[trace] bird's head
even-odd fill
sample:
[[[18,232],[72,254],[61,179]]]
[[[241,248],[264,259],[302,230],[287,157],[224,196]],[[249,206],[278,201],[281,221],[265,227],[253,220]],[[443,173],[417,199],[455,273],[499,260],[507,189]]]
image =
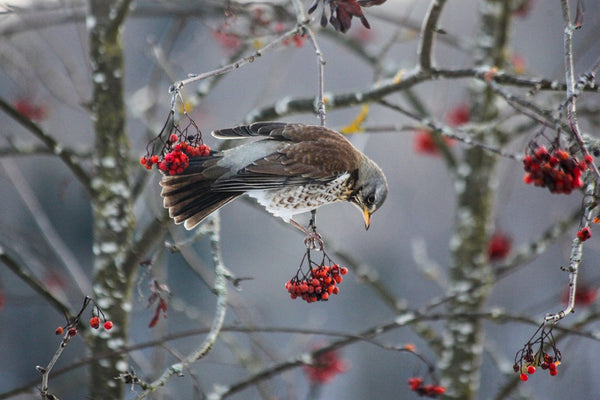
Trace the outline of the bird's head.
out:
[[[371,216],[384,202],[387,196],[388,190],[387,180],[380,167],[371,160],[365,157],[365,158],[358,170],[358,176],[355,185],[355,189],[349,201],[357,206],[362,212],[365,224],[365,229],[369,229]]]

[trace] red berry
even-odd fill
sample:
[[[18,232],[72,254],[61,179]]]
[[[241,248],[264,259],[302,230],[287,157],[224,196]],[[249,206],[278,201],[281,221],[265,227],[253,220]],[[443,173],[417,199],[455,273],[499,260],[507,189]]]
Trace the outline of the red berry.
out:
[[[98,316],[94,316],[89,319],[90,326],[94,329],[95,329],[99,328],[100,324],[100,318]]]
[[[340,274],[344,275],[348,273],[348,269],[346,267],[342,267],[341,269],[340,267]]]
[[[444,394],[446,390],[445,387],[441,386],[434,386],[433,388],[433,392],[436,394]]]
[[[177,135],[173,133],[173,134],[170,135],[169,140],[172,143],[176,142],[178,139]]]
[[[535,366],[531,365],[530,364],[527,368],[527,373],[531,375],[532,374],[534,374],[536,370]]]
[[[558,372],[557,369],[551,369],[550,368],[549,373],[551,376],[556,376]]]
[[[577,233],[577,237],[581,242],[585,241],[590,238],[591,238],[592,235],[590,227],[585,227],[578,231]]]
[[[423,381],[423,379],[419,377],[413,377],[408,380],[408,384],[411,390],[416,390],[422,385]]]
[[[68,334],[71,338],[72,337],[76,335],[77,335],[77,329],[73,327],[71,327],[70,329],[69,327]]]
[[[549,364],[548,367],[549,370],[552,371],[557,369],[557,364],[554,362],[553,362]]]
[[[104,327],[107,331],[108,330],[112,329],[113,325],[112,321],[108,320],[106,322],[105,320]]]
[[[63,327],[60,326],[56,328],[55,333],[57,335],[61,335],[65,332],[64,331]]]
[[[528,380],[528,375],[524,373],[521,373],[520,376],[521,381],[525,382],[526,381]]]
[[[584,157],[584,160],[586,164],[592,164],[593,162],[593,158],[590,154],[586,154]]]
[[[145,156],[141,158],[140,161],[140,162],[142,165],[146,165],[146,164],[148,160],[149,159]]]

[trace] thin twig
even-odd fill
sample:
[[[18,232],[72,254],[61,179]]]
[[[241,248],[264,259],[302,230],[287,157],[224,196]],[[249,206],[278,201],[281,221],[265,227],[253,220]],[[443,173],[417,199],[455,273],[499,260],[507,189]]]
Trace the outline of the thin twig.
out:
[[[227,308],[227,278],[230,274],[223,263],[220,245],[220,222],[218,213],[205,223],[210,225],[210,239],[211,251],[215,268],[215,272],[214,291],[217,296],[217,300],[215,312],[210,330],[202,343],[184,359],[180,362],[172,365],[165,370],[161,376],[151,383],[143,385],[144,391],[137,396],[135,400],[140,400],[148,396],[149,394],[165,384],[174,375],[179,375],[193,363],[203,357],[211,350],[215,343],[221,330],[224,320]]]
[[[565,70],[565,76],[567,88],[566,98],[571,100],[568,103],[567,114],[572,133],[580,148],[581,152],[585,155],[590,155],[585,145],[581,134],[577,117],[577,108],[576,103],[578,95],[575,86],[576,84],[574,74],[572,40],[573,42],[573,32],[581,27],[581,25],[572,23],[570,9],[568,0],[561,0],[561,5],[566,25],[564,31]],[[595,164],[591,163],[590,167],[597,181],[600,182],[600,172]],[[580,7],[581,2],[579,0],[578,4],[576,21],[583,17]]]
[[[21,171],[12,163],[4,159],[0,159],[0,164],[7,173],[8,177],[26,205],[38,227],[46,240],[49,246],[60,260],[65,268],[69,273],[82,295],[88,295],[92,293],[92,288],[86,273],[69,247],[65,243],[41,205],[37,198],[31,189]]]
[[[88,192],[91,190],[90,182],[90,178],[87,172],[83,169],[73,151],[67,149],[52,136],[40,128],[41,127],[29,119],[23,116],[13,107],[4,100],[0,98],[0,108],[13,119],[28,130],[36,137],[44,143],[51,152],[62,160]]]
[[[57,398],[48,392],[48,385],[50,373],[66,347],[70,341],[72,337],[70,330],[65,331],[62,340],[55,353],[47,366],[43,367],[37,366],[38,371],[42,372],[42,382],[40,392],[42,400],[53,400]]]
[[[439,29],[437,25],[443,9],[446,0],[434,0],[431,1],[423,22],[421,30],[421,37],[418,50],[419,59],[418,60],[420,69],[427,72],[431,70],[433,65],[433,48],[435,35]]]
[[[224,66],[208,72],[200,74],[192,74],[186,79],[175,82],[170,86],[169,91],[175,95],[185,86],[192,83],[229,72],[239,68],[245,65],[253,62],[258,58],[262,56],[265,52],[282,45],[285,40],[291,38],[297,34],[301,34],[303,30],[303,26],[298,26],[291,30],[290,30],[256,51],[251,55],[240,59]]]
[[[49,291],[46,285],[45,285],[35,277],[28,266],[18,261],[10,255],[0,246],[0,261],[36,292],[40,294],[50,305],[63,314],[67,316],[71,316],[71,312],[70,307],[55,296]]]

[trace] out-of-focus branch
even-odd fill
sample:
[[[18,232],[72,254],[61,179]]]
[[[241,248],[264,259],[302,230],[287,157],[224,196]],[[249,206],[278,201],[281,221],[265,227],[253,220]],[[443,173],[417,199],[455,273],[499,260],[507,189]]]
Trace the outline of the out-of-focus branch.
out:
[[[502,71],[495,71],[491,75],[489,67],[477,67],[479,68],[455,69],[439,69],[433,68],[428,72],[415,70],[405,72],[401,79],[390,79],[378,82],[368,88],[348,93],[326,93],[326,99],[329,109],[345,108],[369,102],[376,102],[391,94],[402,91],[431,80],[444,79],[460,79],[473,78],[486,82],[492,82],[531,89],[537,91],[560,91],[566,84],[546,79],[534,78],[527,79],[515,77]],[[245,118],[246,122],[276,119],[296,113],[313,112],[316,98],[299,98],[286,97],[281,99],[274,104],[263,108],[252,110]],[[592,88],[587,87],[585,90],[600,92],[600,87]]]
[[[132,244],[123,263],[123,269],[128,274],[133,274],[132,270],[138,267],[139,263],[143,260],[144,255],[158,243],[165,235],[167,231],[167,223],[170,223],[170,219],[166,213],[164,213],[162,218],[154,218],[144,229],[136,240]]]
[[[64,241],[45,212],[42,206],[28,184],[27,181],[19,169],[13,164],[6,160],[0,160],[0,165],[3,167],[17,192],[21,197],[31,214],[49,246],[61,261],[64,267],[69,273],[71,277],[83,296],[91,294],[91,286],[90,281],[74,254]]]
[[[36,292],[42,296],[50,305],[69,318],[71,317],[71,310],[69,306],[65,304],[51,293],[46,286],[35,277],[28,266],[14,259],[11,255],[7,254],[3,247],[0,246],[0,261],[6,265],[10,270],[28,285]]]
[[[422,25],[420,33],[421,37],[418,50],[419,64],[419,68],[424,71],[430,71],[433,65],[433,48],[435,35],[439,29],[438,24],[445,2],[445,0],[432,0],[430,3]]]
[[[501,279],[505,277],[516,270],[525,266],[536,257],[541,254],[555,241],[579,220],[581,216],[581,210],[578,208],[572,212],[569,216],[564,219],[558,221],[544,231],[539,238],[528,243],[516,251],[506,260],[495,268],[496,279]]]
[[[87,191],[89,192],[90,188],[90,177],[87,172],[83,169],[73,151],[67,149],[53,137],[49,134],[41,129],[37,124],[22,115],[8,103],[3,99],[0,98],[0,109],[29,131],[36,137],[43,142],[52,153],[61,159]]]

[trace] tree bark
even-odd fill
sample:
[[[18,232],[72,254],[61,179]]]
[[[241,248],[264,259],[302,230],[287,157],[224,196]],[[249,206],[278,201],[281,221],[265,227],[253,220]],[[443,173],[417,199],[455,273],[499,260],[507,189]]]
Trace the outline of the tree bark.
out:
[[[125,111],[123,89],[124,56],[122,42],[122,26],[129,7],[129,1],[109,0],[90,0],[86,25],[89,31],[90,56],[93,86],[93,97],[91,103],[91,113],[95,130],[94,171],[91,186],[94,227],[94,276],[93,295],[98,304],[115,325],[109,332],[103,329],[92,330],[88,338],[92,355],[120,350],[127,342],[134,267],[127,270],[123,267],[133,235],[134,223],[129,177],[129,145],[125,128]],[[90,399],[118,399],[123,397],[123,386],[115,379],[115,374],[128,370],[126,353],[91,363]]]
[[[449,312],[463,315],[474,314],[481,310],[490,293],[493,284],[494,274],[487,255],[487,244],[493,228],[495,184],[493,175],[498,157],[477,145],[464,150],[464,159],[456,167],[455,191],[457,198],[453,236],[450,241],[452,260],[449,276],[448,294],[454,295],[448,305]],[[467,400],[476,398],[478,393],[484,341],[483,321],[477,318],[451,317],[447,322],[440,364],[443,385],[447,387],[446,397]],[[480,24],[477,47],[475,51],[476,65],[502,68],[504,64],[505,48],[509,31],[510,13],[510,1],[500,0],[481,0],[479,10]],[[470,92],[470,122],[476,124],[493,120],[497,116],[496,97],[488,87],[480,83],[473,83]],[[489,132],[481,132],[473,135],[473,139],[494,146],[499,145],[499,136]]]

